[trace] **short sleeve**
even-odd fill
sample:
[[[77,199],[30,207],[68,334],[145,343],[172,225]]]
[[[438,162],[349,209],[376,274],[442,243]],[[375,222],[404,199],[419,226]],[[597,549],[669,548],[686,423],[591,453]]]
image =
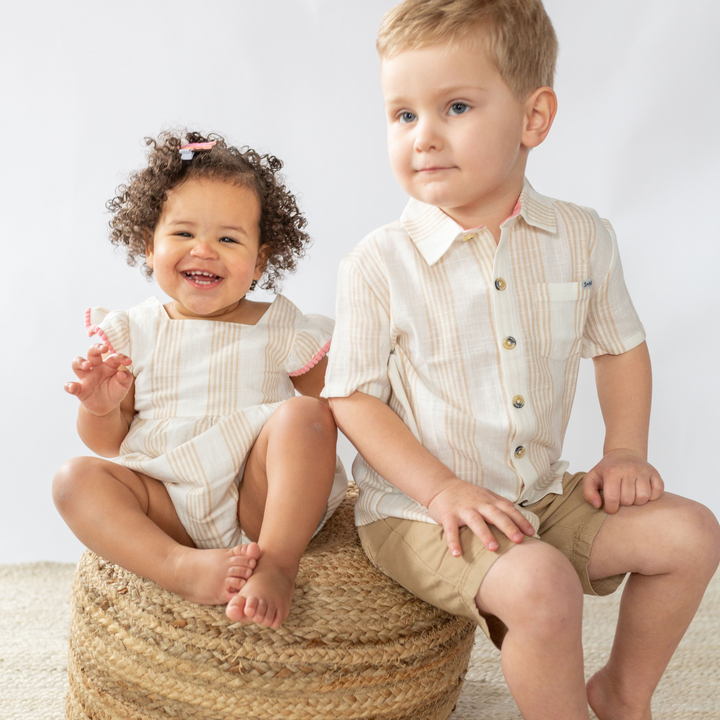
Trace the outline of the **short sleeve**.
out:
[[[333,337],[333,346],[326,373],[323,397],[347,397],[357,391],[371,395],[387,402],[391,387],[388,375],[388,365],[392,348],[389,309],[389,295],[386,278],[381,273],[382,266],[375,257],[369,268],[361,268],[362,262],[356,252],[343,260],[339,268],[335,331]]]
[[[590,300],[582,341],[582,356],[587,358],[606,354],[617,355],[630,350],[645,340],[644,329],[635,309],[625,284],[615,233],[608,221],[600,221],[600,227],[596,244],[591,253],[591,263],[593,283],[597,283]]]
[[[109,311],[103,308],[88,308],[85,313],[85,324],[87,333],[89,337],[97,336],[103,342],[109,346],[111,353],[122,353],[132,358],[132,350],[130,340],[129,317],[127,312],[122,310]]]
[[[319,362],[329,351],[331,344],[334,323],[332,319],[321,315],[303,315],[298,311],[295,327],[295,333],[293,343],[284,364],[284,368],[290,377],[297,377],[307,372]]]

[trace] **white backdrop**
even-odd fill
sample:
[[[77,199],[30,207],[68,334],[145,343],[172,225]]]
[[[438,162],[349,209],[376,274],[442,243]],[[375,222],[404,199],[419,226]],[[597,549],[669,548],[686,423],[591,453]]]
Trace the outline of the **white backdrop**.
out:
[[[0,563],[42,560],[75,561],[82,549],[54,510],[50,495],[51,476],[64,459],[87,452],[75,434],[76,400],[63,392],[73,357],[87,349],[82,317],[85,306],[128,307],[157,292],[136,269],[128,268],[107,240],[105,203],[129,172],[144,163],[142,138],[174,125],[224,133],[236,144],[247,144],[283,158],[289,186],[298,193],[315,242],[298,273],[285,283],[284,293],[305,311],[333,315],[337,264],[369,230],[397,218],[406,202],[388,167],[374,37],[382,15],[396,0],[224,0],[103,3],[5,0],[0,28],[0,234],[8,274],[2,284],[2,500],[0,504]],[[592,206],[613,222],[619,238],[627,282],[647,331],[656,376],[650,454],[670,490],[704,501],[720,515],[720,485],[717,481],[719,310],[720,237],[713,215],[719,200],[720,6],[716,0],[545,0],[562,45],[556,83],[561,105],[551,136],[531,157],[528,176],[540,192]],[[584,365],[564,455],[575,469],[588,469],[600,456],[604,431],[592,384],[592,362]],[[340,450],[348,467],[354,453],[345,442]]]

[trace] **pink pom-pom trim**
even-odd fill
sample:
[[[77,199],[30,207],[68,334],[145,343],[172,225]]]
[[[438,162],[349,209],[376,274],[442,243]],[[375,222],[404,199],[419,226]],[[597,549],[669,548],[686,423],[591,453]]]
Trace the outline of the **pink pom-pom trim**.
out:
[[[115,354],[116,352],[105,332],[99,326],[91,324],[91,308],[87,308],[85,312],[85,326],[87,331],[88,337],[92,337],[94,335],[98,335],[104,343],[108,346],[110,353]]]
[[[296,377],[306,373],[313,367],[326,355],[330,348],[332,341],[328,341],[326,345],[314,356],[310,362],[300,369],[291,373],[289,373],[289,377]]]

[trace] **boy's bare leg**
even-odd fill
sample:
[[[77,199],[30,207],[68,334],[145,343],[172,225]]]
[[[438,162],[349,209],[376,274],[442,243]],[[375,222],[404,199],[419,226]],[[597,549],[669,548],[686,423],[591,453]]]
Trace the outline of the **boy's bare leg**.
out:
[[[649,720],[651,716],[651,697],[676,648],[692,620],[720,559],[720,527],[711,512],[701,504],[665,492],[659,499],[641,506],[625,506],[607,517],[593,544],[589,569],[591,580],[627,572],[631,573],[623,593],[614,644],[607,665],[590,679],[587,689],[590,704],[600,720]]]
[[[54,501],[60,513],[80,541],[103,558],[137,574],[148,578],[185,599],[202,604],[225,604],[245,583],[252,573],[260,553],[256,544],[213,550],[197,549],[181,523],[166,489],[161,482],[106,460],[89,457],[79,457],[68,462],[56,474],[53,484]]]
[[[476,603],[481,613],[498,616],[508,628],[502,647],[501,661],[506,682],[525,720],[589,720],[583,669],[582,622],[583,590],[574,568],[558,550],[540,541],[527,539],[500,556],[485,576],[476,597]]]
[[[300,560],[324,513],[335,475],[337,430],[330,410],[323,402],[311,397],[295,397],[284,403],[270,418],[261,432],[248,458],[244,475],[240,488],[239,515],[241,525],[247,536],[258,541],[262,554],[253,575],[228,605],[227,614],[234,621],[253,622],[276,629],[284,620],[289,612]]]

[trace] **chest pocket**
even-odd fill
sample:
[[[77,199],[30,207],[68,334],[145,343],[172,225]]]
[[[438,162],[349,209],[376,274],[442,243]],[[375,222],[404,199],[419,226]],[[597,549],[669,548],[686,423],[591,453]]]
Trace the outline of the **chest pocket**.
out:
[[[538,315],[538,330],[541,338],[540,349],[541,355],[552,359],[563,360],[581,351],[582,335],[588,309],[590,294],[589,288],[584,288],[581,282],[570,283],[549,283],[536,285],[536,300]]]

